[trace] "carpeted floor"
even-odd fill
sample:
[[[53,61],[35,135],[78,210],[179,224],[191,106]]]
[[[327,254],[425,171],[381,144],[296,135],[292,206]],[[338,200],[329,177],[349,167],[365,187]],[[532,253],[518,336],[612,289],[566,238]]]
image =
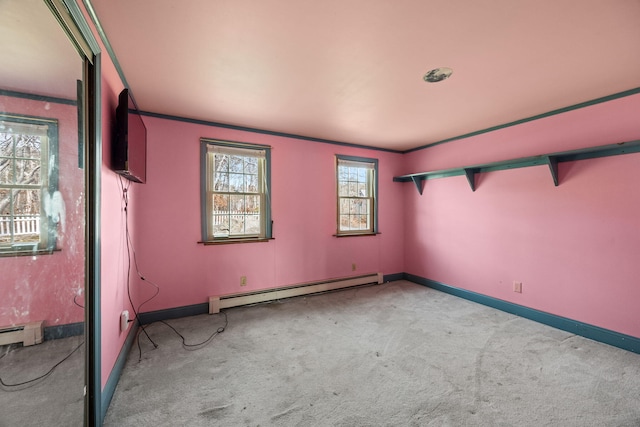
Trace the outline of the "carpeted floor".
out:
[[[41,427],[46,426],[55,427],[60,426],[69,427],[82,426],[84,417],[84,335],[47,341],[37,345],[25,347],[16,344],[9,346],[0,346],[0,377],[6,384],[17,384],[37,378],[45,374],[56,365],[60,363],[49,375],[40,380],[17,386],[0,386],[0,427]],[[59,363],[66,358],[65,362]]]
[[[228,327],[200,349],[184,348],[180,339],[166,324],[154,323],[146,329],[158,346],[157,350],[140,334],[142,359],[134,345],[107,414],[105,426],[418,426],[640,426],[640,356],[405,281],[227,310]],[[188,344],[205,340],[226,322],[223,315],[204,315],[167,321],[185,337]]]

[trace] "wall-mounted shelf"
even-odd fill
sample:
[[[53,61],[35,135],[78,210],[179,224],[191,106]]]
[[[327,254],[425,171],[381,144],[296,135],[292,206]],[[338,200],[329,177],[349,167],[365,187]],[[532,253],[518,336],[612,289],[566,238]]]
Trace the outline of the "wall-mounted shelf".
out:
[[[417,173],[393,177],[393,182],[413,182],[421,195],[423,191],[423,180],[465,175],[472,190],[475,191],[475,175],[480,173],[542,165],[548,165],[555,186],[559,186],[558,175],[558,163],[581,160],[618,155],[640,152],[640,140],[626,142],[563,152],[513,159],[509,160],[434,171]]]

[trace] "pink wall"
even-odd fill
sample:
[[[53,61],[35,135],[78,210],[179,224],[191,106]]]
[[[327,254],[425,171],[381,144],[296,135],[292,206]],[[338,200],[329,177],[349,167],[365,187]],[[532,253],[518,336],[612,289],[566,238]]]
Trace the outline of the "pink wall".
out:
[[[0,111],[24,115],[47,118],[54,118],[58,120],[58,138],[59,188],[64,204],[64,214],[57,230],[56,253],[44,255],[12,257],[0,257],[0,327],[36,321],[44,321],[44,327],[61,325],[84,321],[84,311],[73,302],[76,295],[80,304],[84,298],[84,171],[78,167],[78,147],[77,108],[71,105],[0,96]]]
[[[143,312],[208,302],[208,296],[250,291],[357,274],[381,272],[386,274],[402,272],[404,268],[402,209],[402,194],[392,182],[392,177],[401,171],[402,155],[379,151],[306,141],[157,118],[145,117],[148,133],[148,149],[147,184],[137,186],[135,228],[138,234],[135,244],[140,268],[146,277],[160,286],[160,294],[145,306]],[[272,145],[272,215],[275,239],[269,242],[206,246],[197,243],[201,238],[199,142],[201,137]],[[380,235],[367,237],[335,238],[335,154],[379,158],[379,223]],[[136,281],[140,302],[150,295],[154,289],[144,282]],[[247,286],[240,287],[240,276],[247,276]],[[351,269],[352,262],[358,266],[355,274]]]
[[[423,196],[418,195],[413,183],[397,183],[403,190],[405,198],[405,272],[450,285],[634,336],[640,337],[637,302],[640,298],[640,264],[638,260],[638,246],[640,242],[640,153],[559,164],[560,186],[555,188],[547,166],[542,166],[481,174],[476,177],[477,189],[472,193],[464,176],[425,181]],[[404,173],[410,173],[454,167],[640,139],[640,94],[406,154]],[[523,294],[513,293],[513,281],[522,281]]]

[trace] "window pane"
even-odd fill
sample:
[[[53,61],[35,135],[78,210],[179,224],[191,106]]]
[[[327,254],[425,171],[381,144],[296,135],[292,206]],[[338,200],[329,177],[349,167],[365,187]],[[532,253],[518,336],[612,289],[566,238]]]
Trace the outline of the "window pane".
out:
[[[212,223],[214,236],[216,235],[229,235],[229,217],[227,214],[221,215],[214,214]]]
[[[40,169],[41,162],[38,160],[16,160],[16,184],[41,184],[40,175]]]
[[[0,214],[0,245],[7,245],[11,243],[11,226],[12,228],[11,219],[11,215]],[[1,198],[0,203],[2,203]]]
[[[0,158],[0,184],[14,184],[14,171],[13,164],[14,164],[13,160],[6,158]]]
[[[40,215],[40,190],[16,190],[14,194],[14,215]]]
[[[358,184],[354,182],[349,182],[348,187],[348,196],[350,197],[354,197],[358,195]]]
[[[244,191],[248,193],[257,193],[259,188],[258,185],[258,176],[257,174],[255,175],[246,175],[244,176],[245,180],[245,187]]]
[[[248,174],[257,174],[258,172],[258,158],[250,157],[246,157],[245,159],[245,163],[244,172]]]
[[[235,173],[230,173],[229,176],[229,191],[232,192],[243,192],[244,186],[244,175]]]
[[[227,155],[219,154],[215,154],[214,161],[214,168],[216,172],[228,172],[228,157]]]
[[[213,187],[213,191],[228,192],[229,190],[229,177],[228,173],[217,172],[215,175]]]
[[[39,159],[41,156],[41,142],[39,136],[34,136],[22,134],[16,136],[15,153],[16,157]]]
[[[367,197],[369,196],[366,183],[359,183],[358,186],[357,195],[360,197]]]
[[[246,196],[245,201],[245,208],[247,213],[258,214],[260,213],[260,196]]]
[[[250,214],[252,215],[246,215],[245,220],[245,234],[259,234],[261,229],[260,219],[260,215]]]
[[[6,133],[0,133],[0,157],[13,157],[13,139],[11,135]]]
[[[359,168],[358,171],[358,182],[361,183],[365,183],[367,180],[367,170],[363,168]]]
[[[232,214],[230,217],[230,233],[240,235],[245,234],[245,228],[244,215],[240,214]]]
[[[233,156],[229,156],[229,168],[231,172],[236,172],[240,173],[243,172],[244,168],[244,157],[235,155],[231,155]]]
[[[226,195],[215,194],[213,197],[213,206],[214,214],[225,213],[227,213],[229,209],[229,197],[230,196]]]
[[[230,200],[230,205],[229,209],[231,213],[244,213],[245,209],[245,196],[243,195],[230,195],[229,202]]]

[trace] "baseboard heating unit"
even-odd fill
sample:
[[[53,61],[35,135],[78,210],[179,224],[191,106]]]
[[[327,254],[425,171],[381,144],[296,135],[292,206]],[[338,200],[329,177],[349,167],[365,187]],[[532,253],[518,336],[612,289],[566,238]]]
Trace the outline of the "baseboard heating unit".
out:
[[[383,283],[383,273],[375,273],[373,274],[326,280],[324,281],[304,283],[291,286],[247,293],[232,294],[219,296],[211,296],[209,299],[209,314],[218,313],[221,309],[265,302],[305,295],[313,294],[346,288],[370,284],[379,284]]]
[[[16,343],[22,343],[24,347],[42,343],[43,339],[43,321],[39,321],[20,325],[0,327],[0,345],[6,345]]]

